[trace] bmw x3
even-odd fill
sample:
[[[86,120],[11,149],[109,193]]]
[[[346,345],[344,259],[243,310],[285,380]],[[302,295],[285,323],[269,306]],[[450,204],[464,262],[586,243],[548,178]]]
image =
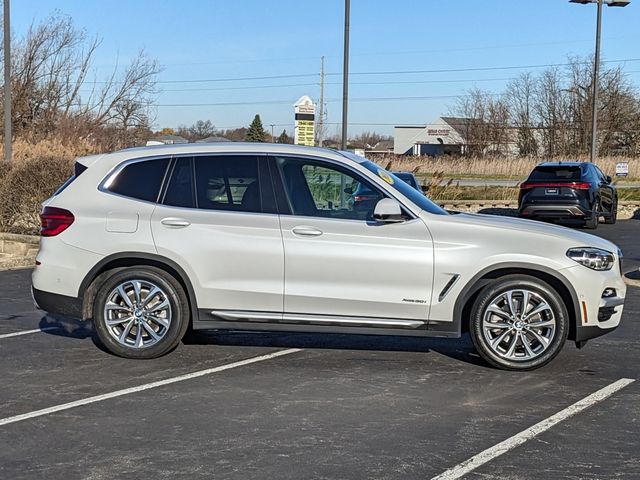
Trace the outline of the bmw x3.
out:
[[[581,347],[587,340],[609,332],[620,324],[626,288],[621,275],[621,251],[611,242],[579,231],[529,220],[473,214],[449,214],[414,188],[372,162],[351,153],[288,145],[227,143],[145,147],[77,159],[74,176],[43,204],[40,248],[32,278],[35,303],[44,311],[92,321],[98,339],[111,353],[128,358],[154,358],[172,351],[189,329],[275,331],[453,337],[469,334],[479,354],[490,364],[503,369],[530,370],[546,364],[558,354],[568,339]],[[363,188],[376,197],[366,208],[355,208],[349,196]]]

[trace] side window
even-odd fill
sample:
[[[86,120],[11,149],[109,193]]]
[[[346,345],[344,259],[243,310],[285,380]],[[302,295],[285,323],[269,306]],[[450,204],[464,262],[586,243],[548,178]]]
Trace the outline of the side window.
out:
[[[188,208],[195,208],[195,203],[193,185],[193,169],[191,157],[184,157],[176,160],[166,191],[163,202],[164,205]]]
[[[378,200],[385,196],[378,189],[359,177],[346,170],[332,164],[310,160],[286,158],[278,158],[277,162],[282,176],[286,192],[294,215],[312,216],[341,219],[362,220],[370,220],[373,216],[373,211]]]
[[[225,210],[249,212],[261,212],[262,210],[258,170],[258,159],[254,156],[239,155],[237,156],[223,156],[195,157],[196,191],[197,207],[203,209]]]
[[[153,202],[157,201],[161,186],[169,163],[169,159],[160,159],[156,160],[146,160],[132,163],[124,167],[110,183],[105,187],[110,191],[125,196],[146,201]]]

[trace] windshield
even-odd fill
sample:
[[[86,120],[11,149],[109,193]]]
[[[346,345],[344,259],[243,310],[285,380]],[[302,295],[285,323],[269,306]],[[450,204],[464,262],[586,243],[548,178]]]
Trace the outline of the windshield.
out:
[[[449,214],[442,208],[433,202],[421,192],[417,190],[391,173],[372,162],[368,160],[360,164],[380,177],[388,183],[390,187],[398,191],[414,203],[418,207],[432,214],[445,215]]]

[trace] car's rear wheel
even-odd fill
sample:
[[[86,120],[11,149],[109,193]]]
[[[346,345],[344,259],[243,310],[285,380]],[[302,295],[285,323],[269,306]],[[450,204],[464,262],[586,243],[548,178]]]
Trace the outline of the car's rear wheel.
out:
[[[141,359],[155,358],[165,354],[177,346],[189,325],[189,308],[187,298],[180,284],[172,276],[160,269],[143,266],[122,269],[109,276],[98,286],[94,302],[94,327],[99,340],[106,349],[118,356]]]
[[[474,302],[470,324],[470,334],[478,353],[490,364],[502,369],[513,370],[530,370],[541,367],[551,361],[562,349],[568,333],[568,314],[561,297],[554,289],[545,282],[534,277],[519,275],[510,275],[496,280],[484,288]]]
[[[585,221],[585,227],[588,229],[597,229],[599,223],[600,209],[598,200],[596,200],[592,207],[592,214],[589,219]]]
[[[604,223],[607,224],[615,224],[617,220],[617,209],[618,205],[616,200],[612,205],[610,214],[604,218]]]

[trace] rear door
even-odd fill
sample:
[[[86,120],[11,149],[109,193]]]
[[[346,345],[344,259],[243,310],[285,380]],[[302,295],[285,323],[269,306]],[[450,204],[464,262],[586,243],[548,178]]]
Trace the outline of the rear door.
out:
[[[433,274],[433,244],[427,228],[421,219],[408,217],[404,223],[384,224],[374,221],[372,217],[375,201],[355,202],[349,197],[356,191],[367,191],[381,199],[386,195],[381,190],[358,173],[341,165],[325,160],[281,156],[274,158],[273,166],[278,185],[286,199],[286,213],[280,216],[285,254],[285,319],[288,314],[314,315],[322,320],[322,316],[362,317],[390,319],[390,327],[394,325],[393,319],[411,319],[424,321],[428,318]]]
[[[195,289],[199,308],[209,311],[231,310],[273,312],[281,313],[283,304],[284,266],[283,249],[279,222],[273,201],[272,186],[264,177],[266,157],[252,155],[226,155],[176,157],[172,164],[169,181],[152,216],[152,230],[158,253],[175,261],[187,271]]]

